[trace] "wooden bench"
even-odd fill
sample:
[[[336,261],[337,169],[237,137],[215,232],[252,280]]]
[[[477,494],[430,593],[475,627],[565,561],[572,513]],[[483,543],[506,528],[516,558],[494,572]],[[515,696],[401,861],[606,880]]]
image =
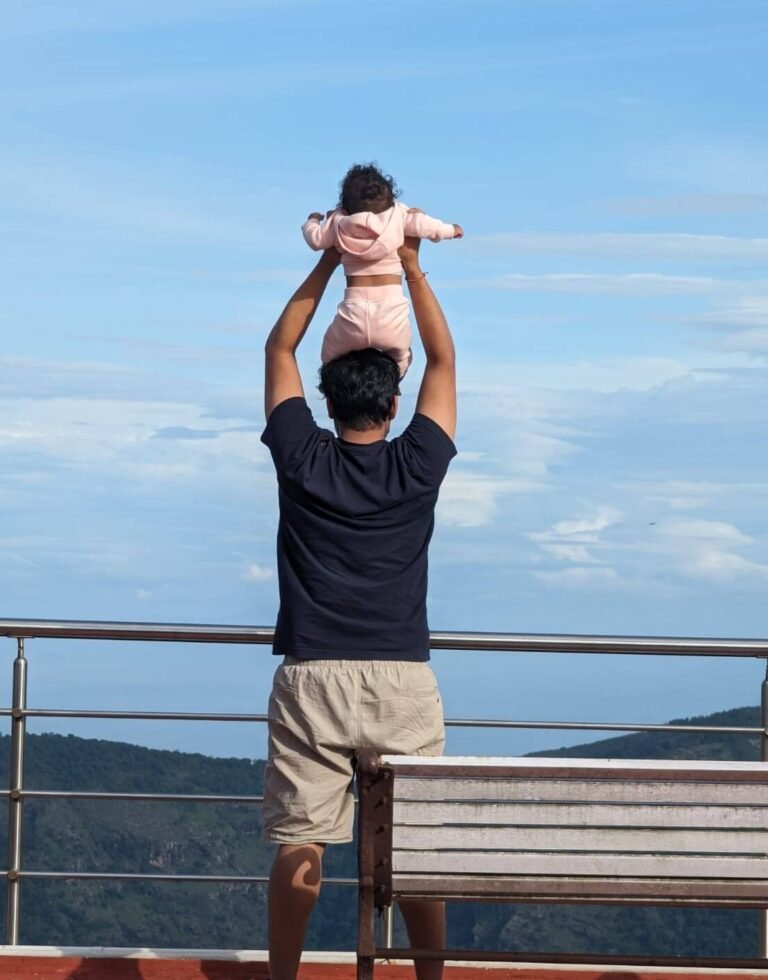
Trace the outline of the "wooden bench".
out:
[[[365,749],[358,758],[359,818],[359,880],[358,979],[372,979],[375,958],[399,959],[494,960],[585,963],[606,960],[595,956],[527,953],[481,953],[469,950],[434,951],[376,945],[374,914],[400,899],[430,899],[748,908],[768,907],[768,763],[634,760],[624,761],[550,758],[435,758],[380,756]],[[768,967],[766,959],[718,960],[610,956],[611,963]]]

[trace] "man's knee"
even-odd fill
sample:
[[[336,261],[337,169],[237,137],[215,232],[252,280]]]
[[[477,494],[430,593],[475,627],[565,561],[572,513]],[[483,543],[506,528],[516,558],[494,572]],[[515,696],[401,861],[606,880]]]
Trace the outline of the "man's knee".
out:
[[[296,893],[304,892],[316,896],[320,888],[322,876],[322,861],[325,845],[316,843],[294,845],[286,844],[280,845],[274,860],[270,879],[271,887],[287,888]]]

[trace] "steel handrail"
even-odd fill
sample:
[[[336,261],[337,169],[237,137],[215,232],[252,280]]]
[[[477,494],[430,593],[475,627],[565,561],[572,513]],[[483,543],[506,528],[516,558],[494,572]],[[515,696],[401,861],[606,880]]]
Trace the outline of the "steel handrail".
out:
[[[16,638],[18,654],[14,664],[13,707],[0,710],[0,716],[10,717],[12,728],[10,789],[0,793],[9,799],[9,868],[0,874],[8,883],[6,941],[12,945],[18,944],[20,883],[22,879],[54,879],[212,882],[219,883],[267,883],[266,876],[246,876],[55,871],[28,871],[21,868],[21,827],[22,803],[25,798],[152,801],[159,802],[260,803],[263,797],[196,794],[160,794],[84,791],[28,790],[23,787],[26,718],[41,717],[211,721],[266,722],[267,715],[196,712],[157,712],[28,708],[26,699],[27,665],[24,648],[27,638],[86,639],[239,644],[271,644],[275,630],[266,627],[51,620],[0,619],[0,636]],[[676,656],[750,657],[768,660],[768,640],[739,638],[704,638],[455,632],[431,632],[430,644],[433,649],[447,650]],[[761,757],[768,760],[768,676],[762,687],[762,727],[641,724],[497,720],[491,719],[448,719],[447,726],[462,727],[604,731],[707,733],[761,736]],[[761,956],[768,956],[768,932],[765,913],[761,918]],[[332,878],[327,884],[354,885],[358,880],[354,878]]]
[[[119,872],[95,872],[67,871],[63,872],[45,871],[29,871],[25,870],[14,874],[12,880],[29,879],[72,880],[127,880],[131,881],[192,882],[236,884],[268,883],[270,876],[224,875],[180,874],[162,874]],[[323,878],[323,886],[328,885],[354,886],[358,883],[357,878]],[[11,878],[11,872],[0,871],[0,877]]]
[[[571,634],[533,634],[456,631],[434,631],[429,635],[432,649],[476,651],[667,655],[768,658],[768,639],[620,636]],[[260,626],[243,626],[51,620],[0,619],[0,636],[19,638],[89,639],[242,644],[272,644],[274,637],[274,629]]]
[[[463,719],[445,719],[444,723],[446,727],[540,730],[560,730],[654,732],[658,731],[671,732],[748,735],[762,735],[763,728],[755,726],[729,726],[608,722],[554,721],[545,720]],[[269,717],[265,714],[141,711],[43,708],[39,709],[6,709],[0,709],[0,717],[37,718],[49,717],[82,719],[199,721],[265,723]]]

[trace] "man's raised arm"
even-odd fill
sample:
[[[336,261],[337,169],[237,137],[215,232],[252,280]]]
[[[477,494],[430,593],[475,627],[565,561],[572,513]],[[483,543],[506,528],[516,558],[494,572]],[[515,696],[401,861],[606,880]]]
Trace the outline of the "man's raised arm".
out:
[[[429,417],[444,430],[451,439],[455,437],[456,421],[456,380],[455,349],[449,328],[442,310],[419,264],[419,239],[407,238],[399,251],[418,329],[426,356],[426,365],[417,400],[416,411]]]
[[[291,298],[268,336],[265,347],[265,415],[267,419],[276,406],[291,397],[303,397],[304,393],[296,358],[296,349],[303,338],[332,275],[339,263],[341,257],[335,248],[323,253],[316,266]]]

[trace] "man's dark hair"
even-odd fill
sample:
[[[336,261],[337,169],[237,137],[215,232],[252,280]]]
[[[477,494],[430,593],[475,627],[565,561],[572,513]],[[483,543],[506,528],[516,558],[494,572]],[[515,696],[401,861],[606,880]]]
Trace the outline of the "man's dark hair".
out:
[[[399,369],[397,363],[385,353],[376,349],[369,348],[350,352],[324,364],[320,370],[319,391],[330,401],[335,421],[355,430],[364,431],[385,422],[390,416],[394,397],[399,394]]]
[[[374,163],[353,165],[340,183],[340,194],[339,205],[349,214],[367,211],[381,212],[391,207],[399,194],[399,190],[391,176],[384,174]]]

